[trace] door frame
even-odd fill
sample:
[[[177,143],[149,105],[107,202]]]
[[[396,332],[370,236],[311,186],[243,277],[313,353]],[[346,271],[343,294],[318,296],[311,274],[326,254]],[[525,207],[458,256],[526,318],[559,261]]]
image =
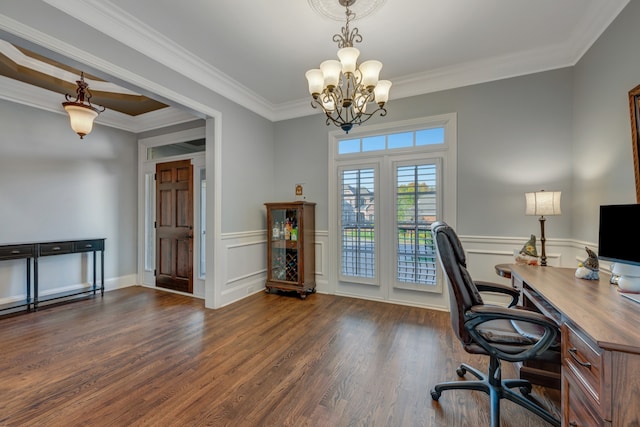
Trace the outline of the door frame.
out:
[[[201,276],[199,267],[200,259],[201,238],[205,238],[202,232],[200,224],[200,172],[206,168],[206,152],[197,153],[166,157],[155,159],[147,159],[147,148],[155,147],[206,138],[205,126],[191,129],[138,140],[138,281],[140,285],[170,292],[177,292],[164,288],[156,287],[154,271],[155,265],[155,255],[153,267],[146,265],[147,256],[146,249],[146,231],[151,229],[154,234],[150,241],[154,242],[155,249],[155,230],[147,222],[147,209],[153,210],[151,216],[155,219],[155,203],[150,203],[147,208],[147,188],[146,175],[155,173],[156,164],[180,160],[191,160],[193,167],[194,196],[193,201],[194,216],[193,285],[193,294],[184,294],[206,300],[208,294],[206,277]],[[213,267],[208,254],[205,269],[213,277]],[[208,216],[215,214],[207,208],[211,205],[207,203],[205,208]],[[210,182],[213,175],[212,170],[207,176],[206,180]],[[207,242],[206,247],[208,253],[214,250]],[[155,198],[155,181],[154,187],[151,191]]]

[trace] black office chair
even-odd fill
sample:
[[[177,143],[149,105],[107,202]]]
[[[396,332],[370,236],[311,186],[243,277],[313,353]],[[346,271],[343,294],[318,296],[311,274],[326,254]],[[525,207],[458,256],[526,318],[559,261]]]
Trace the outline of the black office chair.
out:
[[[560,364],[559,340],[559,332],[555,323],[544,315],[515,306],[518,298],[518,291],[508,286],[486,282],[474,282],[466,267],[466,257],[460,241],[455,231],[444,222],[435,222],[431,228],[439,259],[446,275],[450,296],[450,314],[453,328],[467,353],[488,355],[490,359],[487,375],[466,364],[461,364],[456,372],[461,378],[469,371],[479,380],[469,381],[456,381],[437,384],[431,392],[432,399],[437,401],[443,391],[454,389],[479,390],[489,394],[491,407],[491,427],[498,427],[500,423],[500,400],[505,398],[529,410],[554,426],[559,426],[561,422],[530,397],[531,385],[526,379],[501,379],[501,361],[518,362],[535,358]],[[502,293],[511,296],[511,304],[507,307],[483,303],[480,293],[485,291]],[[521,394],[514,392],[513,388],[518,388]]]

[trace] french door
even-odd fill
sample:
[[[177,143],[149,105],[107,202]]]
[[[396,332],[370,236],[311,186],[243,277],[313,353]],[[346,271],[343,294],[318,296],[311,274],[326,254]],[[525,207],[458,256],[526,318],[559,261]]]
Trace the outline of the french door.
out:
[[[388,295],[393,288],[427,291],[439,291],[436,275],[436,264],[434,243],[431,238],[430,225],[438,218],[440,174],[441,163],[438,158],[408,159],[404,156],[385,156],[376,162],[340,167],[338,171],[340,185],[339,216],[339,283],[348,284],[373,285],[380,288],[383,294]]]
[[[333,264],[331,280],[336,294],[434,307],[446,307],[447,295],[443,294],[443,282],[436,257],[435,247],[430,228],[432,223],[441,219],[455,225],[456,174],[455,113],[419,121],[405,122],[396,127],[363,130],[362,135],[339,135],[332,140],[329,162],[330,176],[329,242],[332,252],[330,259]]]

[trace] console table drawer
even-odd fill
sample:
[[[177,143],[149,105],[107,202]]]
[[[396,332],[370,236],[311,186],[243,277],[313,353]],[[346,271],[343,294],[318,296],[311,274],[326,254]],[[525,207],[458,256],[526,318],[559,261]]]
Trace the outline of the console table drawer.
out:
[[[104,240],[101,239],[91,240],[74,241],[74,252],[90,252],[104,249],[103,246]]]
[[[46,255],[67,254],[73,252],[73,242],[60,242],[56,243],[47,243],[39,245],[39,255]]]
[[[599,347],[592,345],[588,339],[582,334],[578,332],[568,324],[564,324],[562,331],[562,355],[563,367],[569,369],[583,385],[597,402],[601,402],[602,390],[602,351]]]
[[[9,259],[30,258],[35,255],[34,245],[12,245],[10,246],[4,246],[0,247],[0,259],[6,260]]]

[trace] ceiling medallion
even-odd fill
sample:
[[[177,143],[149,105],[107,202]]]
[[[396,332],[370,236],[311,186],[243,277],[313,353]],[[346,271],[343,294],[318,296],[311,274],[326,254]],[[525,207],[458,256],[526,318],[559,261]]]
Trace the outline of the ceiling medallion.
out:
[[[383,6],[386,0],[308,0],[308,2],[314,11],[320,15],[336,21],[343,21],[345,7],[348,7],[357,17],[352,20],[361,19],[373,13]]]

